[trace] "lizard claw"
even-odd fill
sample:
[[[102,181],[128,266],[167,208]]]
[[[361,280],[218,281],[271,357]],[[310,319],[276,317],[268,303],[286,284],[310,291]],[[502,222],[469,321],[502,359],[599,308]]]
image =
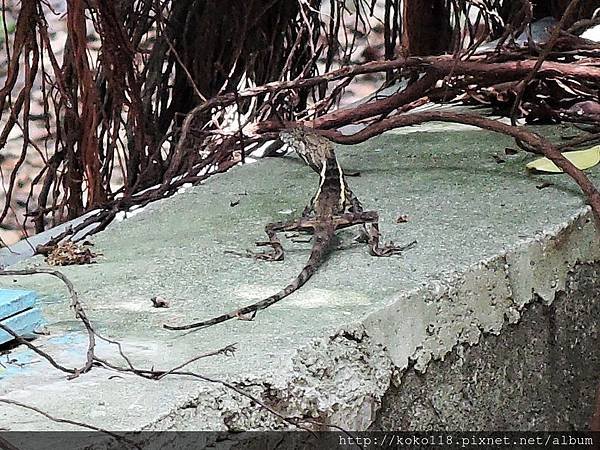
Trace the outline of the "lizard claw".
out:
[[[281,251],[274,250],[273,252],[257,253],[252,254],[253,257],[258,260],[269,261],[283,261],[284,259],[284,255],[283,251],[279,250]]]
[[[395,246],[391,241],[386,245],[382,247],[370,246],[369,250],[370,250],[371,255],[381,257],[388,257],[394,255],[399,255],[404,251],[409,249],[413,247],[417,244],[416,240],[402,246]]]
[[[249,255],[259,260],[272,261],[282,261],[284,258],[284,252],[282,247],[279,242],[264,241],[255,242],[257,246],[271,246],[272,250],[268,252],[255,253],[248,251]]]

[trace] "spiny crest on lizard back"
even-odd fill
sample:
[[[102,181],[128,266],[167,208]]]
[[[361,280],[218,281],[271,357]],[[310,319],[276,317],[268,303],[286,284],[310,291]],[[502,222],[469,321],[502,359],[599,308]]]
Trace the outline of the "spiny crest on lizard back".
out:
[[[284,143],[289,145],[306,163],[318,172],[320,172],[325,160],[335,158],[334,148],[332,142],[312,131],[298,127],[280,131],[280,138]]]

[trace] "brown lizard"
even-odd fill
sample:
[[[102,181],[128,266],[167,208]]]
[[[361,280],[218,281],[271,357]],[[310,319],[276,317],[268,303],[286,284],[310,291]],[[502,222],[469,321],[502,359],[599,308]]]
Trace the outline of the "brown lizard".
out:
[[[335,155],[333,143],[311,130],[303,128],[294,128],[280,132],[281,140],[295,150],[300,157],[315,171],[320,174],[320,183],[316,193],[300,218],[292,220],[268,224],[265,229],[270,241],[256,243],[273,247],[271,251],[255,255],[257,259],[271,260],[282,260],[284,255],[283,248],[277,236],[277,232],[294,231],[308,231],[313,233],[313,245],[308,261],[300,273],[291,283],[275,294],[261,301],[208,320],[183,326],[163,325],[166,329],[181,330],[205,328],[235,318],[250,320],[254,318],[257,312],[278,302],[303,286],[316,271],[331,248],[336,230],[356,225],[363,225],[368,242],[370,253],[375,256],[388,256],[399,253],[414,245],[414,241],[402,247],[396,247],[391,244],[379,247],[378,213],[374,211],[364,211],[359,201],[349,188],[343,172]],[[366,230],[366,224],[370,224],[370,229]]]

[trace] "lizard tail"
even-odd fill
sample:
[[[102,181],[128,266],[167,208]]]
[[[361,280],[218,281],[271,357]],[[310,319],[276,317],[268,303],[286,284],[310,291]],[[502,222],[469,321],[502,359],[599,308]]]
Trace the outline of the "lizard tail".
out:
[[[315,240],[309,259],[300,273],[292,282],[278,292],[265,299],[253,304],[240,308],[236,310],[208,320],[191,324],[179,326],[174,326],[163,324],[163,328],[171,330],[188,330],[193,329],[197,330],[218,324],[235,318],[244,319],[244,315],[251,314],[250,320],[252,320],[258,311],[265,309],[288,296],[300,288],[310,279],[322,262],[331,244],[334,234],[334,229],[327,228],[322,230],[315,230],[314,236]]]

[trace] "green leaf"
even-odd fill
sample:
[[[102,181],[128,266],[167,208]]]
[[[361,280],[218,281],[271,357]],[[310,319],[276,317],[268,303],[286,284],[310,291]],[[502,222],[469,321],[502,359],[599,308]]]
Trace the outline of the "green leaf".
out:
[[[563,156],[576,166],[578,169],[583,170],[590,168],[596,165],[600,162],[600,145],[598,145],[585,150],[583,150],[563,153]],[[561,173],[564,171],[558,167],[550,160],[544,157],[535,160],[528,163],[525,167],[529,170],[540,172],[555,173]]]

